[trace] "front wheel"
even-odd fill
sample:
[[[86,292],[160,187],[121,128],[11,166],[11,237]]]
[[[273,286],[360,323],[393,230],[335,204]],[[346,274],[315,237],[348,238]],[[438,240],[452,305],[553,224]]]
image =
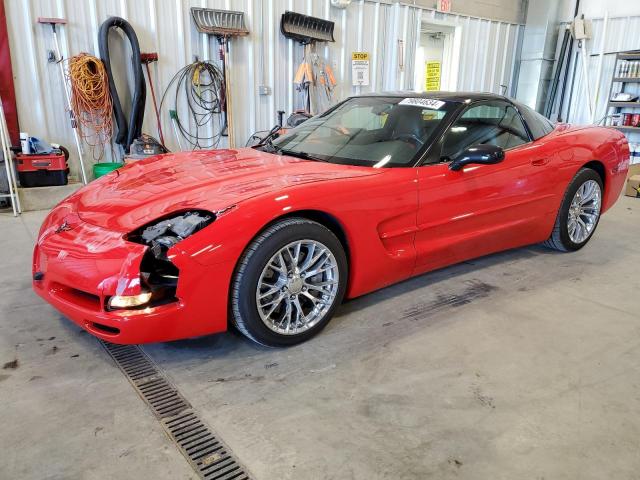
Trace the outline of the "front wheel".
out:
[[[574,251],[584,247],[595,231],[601,215],[603,184],[600,176],[593,169],[583,168],[576,175],[569,185],[558,213],[552,234],[544,244],[548,247],[561,251]]]
[[[328,229],[319,223],[301,218],[289,218],[276,223],[268,228],[255,238],[243,255],[233,280],[231,291],[231,319],[239,331],[257,343],[269,346],[286,346],[303,342],[316,334],[328,323],[344,296],[348,272],[345,252],[338,238]]]

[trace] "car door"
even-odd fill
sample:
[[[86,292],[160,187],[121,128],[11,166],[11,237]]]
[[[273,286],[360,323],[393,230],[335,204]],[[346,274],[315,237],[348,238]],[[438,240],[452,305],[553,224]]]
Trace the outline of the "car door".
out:
[[[552,159],[532,142],[520,114],[511,103],[503,100],[470,104],[435,145],[435,156],[430,156],[431,163],[418,167],[419,203],[416,239],[416,273],[429,270],[493,252],[544,240],[549,233],[541,219],[543,215],[548,215],[547,205],[553,195],[542,167]],[[465,149],[478,144],[493,144],[505,149],[504,161],[493,165],[470,164],[458,171],[449,170],[450,162]]]

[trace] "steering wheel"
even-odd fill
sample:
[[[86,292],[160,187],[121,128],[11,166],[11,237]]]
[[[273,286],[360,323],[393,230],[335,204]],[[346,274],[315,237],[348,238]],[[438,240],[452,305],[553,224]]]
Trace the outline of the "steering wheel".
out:
[[[416,149],[421,148],[425,142],[416,135],[409,133],[404,133],[395,136],[391,140],[396,140],[403,141],[407,143],[413,144]]]

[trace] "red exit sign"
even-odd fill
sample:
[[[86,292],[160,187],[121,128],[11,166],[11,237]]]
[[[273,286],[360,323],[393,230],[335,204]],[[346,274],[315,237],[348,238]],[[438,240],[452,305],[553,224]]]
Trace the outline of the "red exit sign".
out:
[[[451,6],[452,0],[437,0],[437,2],[436,9],[441,12],[448,13],[451,11]]]

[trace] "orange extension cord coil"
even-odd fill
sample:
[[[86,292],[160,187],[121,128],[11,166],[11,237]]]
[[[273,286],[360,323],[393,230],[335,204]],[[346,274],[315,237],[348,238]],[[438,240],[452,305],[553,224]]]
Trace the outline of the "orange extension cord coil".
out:
[[[92,149],[94,160],[100,160],[103,156],[105,147],[111,140],[113,131],[112,112],[112,103],[106,70],[100,59],[86,53],[82,53],[69,58],[67,73],[71,89],[71,108],[78,123],[79,131],[83,139]]]

